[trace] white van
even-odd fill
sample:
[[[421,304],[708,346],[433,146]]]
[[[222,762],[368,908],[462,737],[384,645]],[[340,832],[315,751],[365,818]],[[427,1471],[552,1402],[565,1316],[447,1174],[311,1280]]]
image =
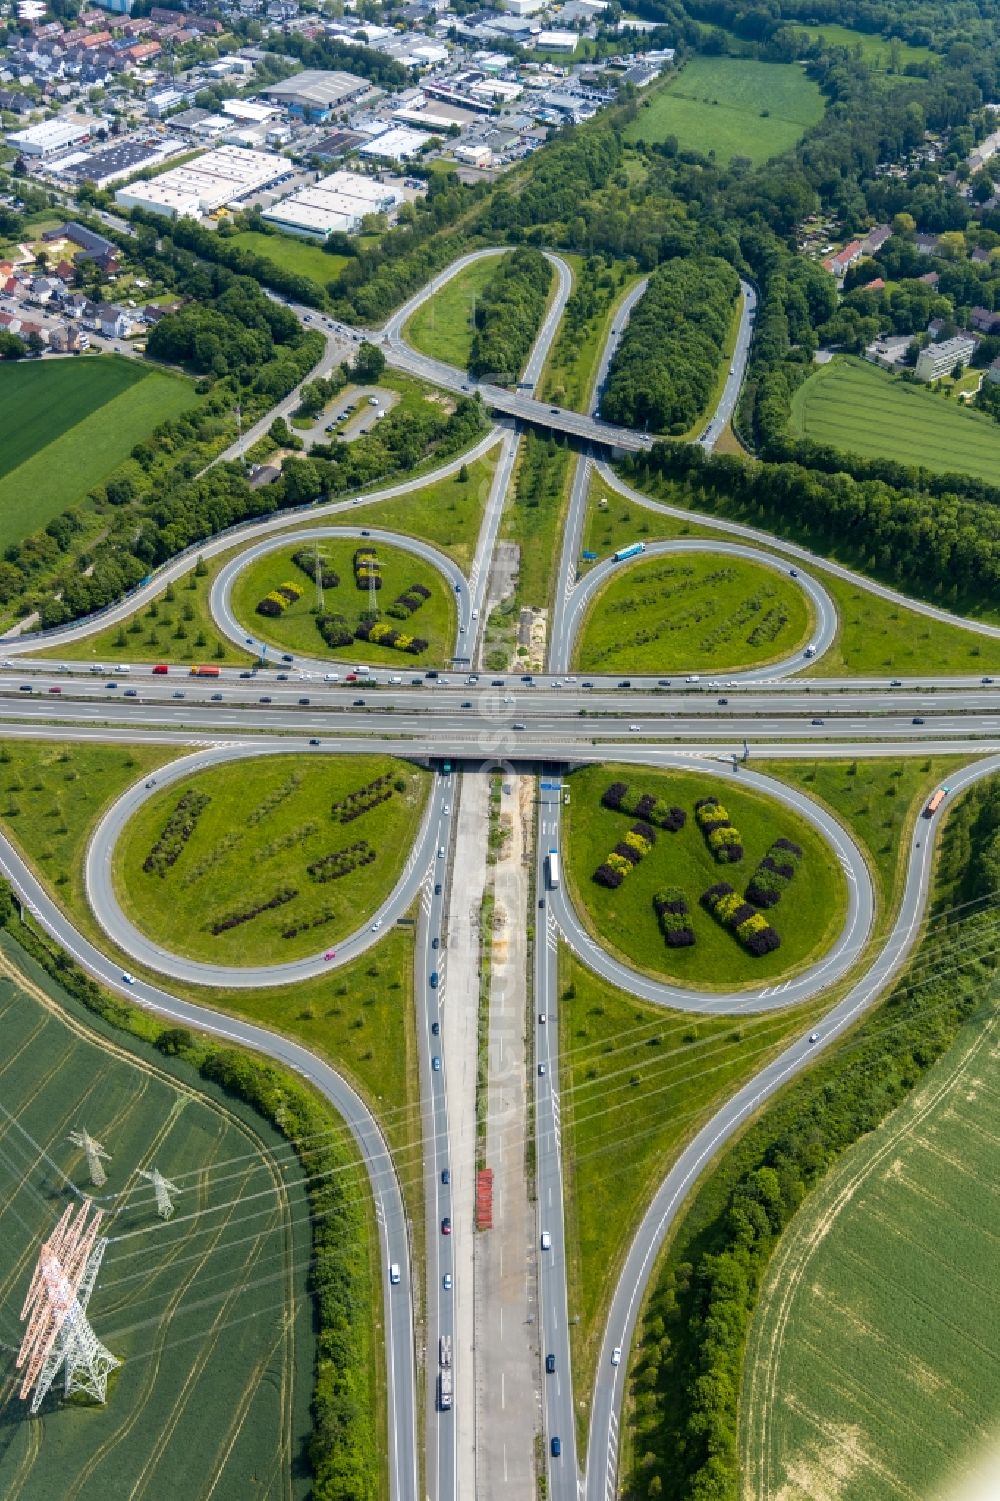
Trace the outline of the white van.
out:
[[[113,673],[121,675],[124,674],[129,674],[131,669],[129,664],[116,664],[113,669]]]
[[[400,1266],[396,1263],[391,1263],[389,1276],[391,1285],[397,1285],[401,1282]]]
[[[324,681],[328,683],[334,683],[339,681],[339,673],[326,673],[324,676]]]

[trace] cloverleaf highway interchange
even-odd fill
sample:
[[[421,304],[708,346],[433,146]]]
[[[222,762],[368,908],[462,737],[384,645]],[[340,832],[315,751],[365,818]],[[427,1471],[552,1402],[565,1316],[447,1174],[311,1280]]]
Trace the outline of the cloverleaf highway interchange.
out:
[[[997,1091],[988,881],[969,876],[1000,820],[999,595],[925,587],[878,543],[841,546],[821,528],[718,502],[721,465],[773,465],[750,413],[775,371],[755,366],[772,335],[770,270],[733,236],[725,327],[695,423],[611,420],[630,342],[679,251],[631,261],[592,324],[584,396],[570,402],[552,370],[582,356],[573,296],[627,257],[584,255],[574,234],[503,237],[481,222],[470,248],[443,258],[378,321],[265,284],[260,295],[311,352],[293,387],[250,413],[209,461],[263,499],[268,463],[286,498],[202,531],[94,611],[8,620],[0,663],[0,873],[10,892],[0,952],[0,1143],[7,1437],[0,1444],[4,1496],[385,1499],[668,1497],[975,1500],[998,1492],[960,1485],[998,1445],[996,1346],[934,1370],[909,1317],[929,1283],[851,1241],[849,1284],[829,1260],[863,1211],[888,1235],[920,1123],[956,1077],[950,1108]],[[374,435],[399,401],[475,417],[462,441],[358,482],[291,501],[291,477]],[[906,1084],[877,1083],[832,1146],[817,1127],[814,1160],[779,1214],[761,1185],[789,1173],[795,1127],[867,1066],[865,1048],[906,1026]],[[524,239],[545,288],[514,378],[458,361]],[[74,206],[59,192],[51,204],[153,262],[155,230],[105,195]],[[739,1333],[712,1367],[711,1252],[744,1267]],[[59,768],[79,765],[57,878],[52,830],[23,809]],[[768,1254],[732,1251],[720,1227],[754,1171]],[[962,1240],[963,1213],[941,1187],[929,1232],[908,1200],[904,1243]],[[908,1426],[911,1381],[943,1412],[931,1464]],[[535,466],[555,476],[540,530],[516,529]],[[843,369],[884,375],[833,336],[805,385]],[[49,1064],[72,1049],[90,1084],[62,1100]],[[993,422],[900,378],[889,379],[955,422]],[[843,1363],[829,1414],[809,1383],[835,1346]],[[149,350],[90,352],[58,368],[154,361]],[[4,395],[57,361],[3,359]],[[866,1391],[864,1364],[877,1345],[900,1389]],[[878,322],[850,280],[811,261],[832,292]],[[915,233],[900,192],[885,206],[894,244]],[[955,1392],[982,1383],[975,1417],[950,1428]],[[810,256],[805,212],[780,234],[799,263]],[[363,1349],[337,1420],[317,1416]],[[161,620],[185,600],[200,647]],[[557,133],[518,172],[530,171],[596,115]],[[132,1305],[160,1264],[181,1280]],[[906,656],[870,645],[888,621]],[[943,156],[964,122],[932,128]],[[356,1236],[366,1260],[333,1277]],[[920,1045],[921,1001],[941,1027]],[[950,1135],[953,1174],[974,1173]],[[996,1217],[982,1209],[979,1234],[995,1243]],[[810,215],[837,219],[820,191]],[[925,467],[912,488],[938,494]],[[947,962],[931,950],[951,926]]]

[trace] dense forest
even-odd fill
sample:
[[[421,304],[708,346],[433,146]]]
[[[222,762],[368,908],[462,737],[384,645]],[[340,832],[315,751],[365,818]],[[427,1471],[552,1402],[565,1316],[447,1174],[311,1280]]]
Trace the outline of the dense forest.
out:
[[[712,394],[732,323],[734,299],[739,295],[739,279],[733,267],[718,257],[673,258],[661,265],[650,279],[648,288],[632,312],[624,335],[612,361],[601,399],[601,415],[609,422],[656,433],[683,434],[704,413]]]
[[[469,371],[474,377],[510,386],[518,381],[542,322],[553,275],[552,266],[541,252],[529,247],[521,247],[502,260],[480,293],[475,310],[475,328],[469,360]]]

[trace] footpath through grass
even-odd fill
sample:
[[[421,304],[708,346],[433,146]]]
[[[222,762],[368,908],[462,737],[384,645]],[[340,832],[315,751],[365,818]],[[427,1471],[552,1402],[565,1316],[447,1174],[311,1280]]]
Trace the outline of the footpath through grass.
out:
[[[904,381],[865,361],[841,356],[818,368],[794,392],[791,405],[791,428],[797,435],[864,457],[884,458],[941,472],[969,473],[995,484],[1000,465],[1000,426],[990,417],[939,393],[938,387]]]
[[[847,896],[843,872],[824,839],[798,816],[720,769],[702,774],[609,764],[578,769],[568,775],[573,799],[566,815],[563,854],[566,877],[577,913],[606,949],[644,973],[708,992],[775,982],[795,972],[825,952],[842,927]],[[803,852],[797,873],[780,902],[765,915],[782,940],[777,950],[754,957],[702,907],[700,897],[714,884],[725,881],[742,894],[757,865],[779,836],[792,840]],[[677,834],[658,827],[655,845],[627,875],[616,890],[595,882],[594,874],[638,819],[602,806],[602,793],[616,781],[684,810],[686,822]],[[710,796],[717,796],[739,834],[744,856],[733,863],[717,864],[695,819],[695,802]],[[687,947],[667,948],[652,901],[664,887],[680,887],[686,899],[695,942]]]
[[[625,140],[659,143],[673,135],[680,147],[718,158],[723,164],[734,157],[748,158],[755,165],[791,148],[824,115],[824,99],[818,87],[797,63],[779,64],[732,57],[694,56],[641,100],[637,116],[625,129]]]
[[[813,611],[804,590],[786,575],[740,558],[706,552],[640,559],[613,573],[588,607],[573,649],[574,664],[580,671],[667,673],[695,668],[705,672],[733,671],[788,658],[806,643],[813,629]]]
[[[412,848],[426,801],[429,776],[410,764],[385,756],[308,757],[285,755],[255,758],[202,770],[150,797],[126,825],[115,851],[114,872],[117,895],[126,914],[139,929],[171,951],[208,962],[237,966],[280,963],[325,951],[365,922],[391,891]]]
[[[437,568],[411,553],[375,540],[370,544],[353,539],[324,539],[315,544],[301,543],[280,548],[261,557],[234,578],[231,603],[235,617],[250,631],[284,652],[293,652],[316,657],[358,657],[405,672],[428,665],[440,666],[452,656],[456,627],[454,593]],[[417,655],[361,640],[335,649],[327,646],[317,624],[320,615],[341,614],[353,633],[369,610],[368,590],[357,588],[352,557],[361,544],[375,547],[383,585],[376,595],[376,607],[383,623],[429,642],[427,648]],[[324,588],[322,607],[318,606],[316,583],[291,560],[304,547],[312,561],[318,555],[321,569],[340,583]],[[258,603],[287,583],[303,592],[279,617],[263,616],[256,612]],[[415,613],[397,621],[386,610],[415,583],[431,593]]]
[[[0,408],[4,411],[0,442],[0,548],[8,546],[41,527],[72,504],[83,500],[89,490],[107,476],[158,424],[189,409],[198,401],[192,382],[137,362],[113,357],[99,356],[40,363],[0,365]]]
[[[0,1013],[5,1041],[0,1076],[5,1109],[17,1124],[0,1161],[0,1240],[4,1245],[2,1338],[11,1351],[22,1335],[17,1315],[41,1241],[76,1192],[92,1193],[82,1154],[65,1138],[83,1127],[109,1149],[107,1194],[114,1195],[110,1242],[89,1311],[96,1332],[124,1365],[111,1377],[107,1404],[51,1402],[42,1418],[28,1420],[15,1394],[7,1392],[7,1439],[0,1449],[0,1492],[27,1501],[49,1501],[52,1496],[141,1494],[153,1469],[169,1473],[176,1495],[204,1494],[205,1476],[213,1476],[216,1501],[239,1501],[255,1492],[302,1500],[309,1489],[310,1394],[315,1343],[309,1283],[310,1221],[301,1172],[284,1138],[254,1111],[175,1061],[83,1013],[5,934],[0,951]],[[355,1295],[370,1294],[377,1253],[363,1210],[353,1213]],[[138,1169],[155,1166],[181,1190],[174,1224],[163,1224]],[[355,1384],[355,1418],[370,1442],[376,1433],[367,1370]],[[361,1317],[352,1330],[368,1366],[377,1356]],[[364,1190],[353,1163],[349,1169],[355,1194]]]
[[[887,1494],[981,1496],[995,1494],[995,1455],[988,1440],[1000,1421],[995,1331],[1000,1323],[1000,1284],[985,1272],[984,1247],[995,1240],[996,1142],[1000,1134],[1000,1021],[995,1013],[968,1026],[915,1093],[876,1130],[852,1147],[792,1220],[771,1260],[750,1331],[744,1368],[740,1445],[747,1491],[762,1501],[812,1489],[812,1478],[838,1473],[852,1501],[881,1501]]]
[[[495,274],[504,259],[504,255],[490,255],[473,262],[453,277],[415,311],[403,329],[403,338],[417,351],[429,357],[443,361],[463,370],[467,369],[473,341],[475,305],[484,287]]]

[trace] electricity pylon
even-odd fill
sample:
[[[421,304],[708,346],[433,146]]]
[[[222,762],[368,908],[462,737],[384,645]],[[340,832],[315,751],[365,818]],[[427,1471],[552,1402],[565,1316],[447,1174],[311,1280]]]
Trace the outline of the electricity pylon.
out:
[[[19,1396],[26,1401],[30,1397],[30,1412],[36,1414],[58,1373],[63,1370],[65,1397],[81,1391],[102,1404],[106,1399],[107,1375],[121,1364],[97,1338],[85,1314],[108,1240],[97,1235],[103,1212],[88,1199],[67,1207],[51,1236],[41,1246],[36,1267],[20,1316],[27,1324],[15,1365],[24,1372]]]
[[[139,1170],[139,1176],[152,1184],[155,1195],[157,1211],[161,1218],[165,1220],[170,1218],[175,1213],[171,1195],[177,1196],[182,1192],[178,1187],[164,1177],[156,1168],[149,1170]]]
[[[85,1153],[92,1186],[102,1188],[108,1179],[102,1164],[102,1159],[111,1161],[111,1156],[100,1143],[93,1139],[85,1129],[70,1133],[67,1139],[79,1148]]]

